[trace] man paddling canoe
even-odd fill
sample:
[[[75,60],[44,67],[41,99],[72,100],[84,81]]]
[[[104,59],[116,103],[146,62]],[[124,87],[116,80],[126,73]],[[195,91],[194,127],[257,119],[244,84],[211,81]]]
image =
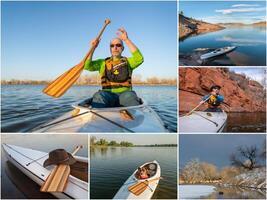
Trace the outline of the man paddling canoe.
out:
[[[109,107],[128,106],[132,106],[139,105],[139,99],[136,93],[132,89],[131,78],[133,70],[143,63],[143,57],[140,51],[128,37],[127,32],[123,28],[119,28],[117,33],[118,37],[113,39],[110,43],[110,47],[111,57],[103,59],[92,60],[93,54],[99,43],[99,39],[94,39],[91,43],[93,50],[91,54],[88,57],[85,63],[84,69],[91,71],[99,71],[101,78],[102,91],[101,89],[93,95],[92,106],[98,108]],[[130,50],[133,56],[128,58],[121,56],[124,49],[123,42],[127,45]]]
[[[221,87],[218,85],[213,85],[210,89],[210,94],[204,96],[201,101],[200,104],[204,104],[202,103],[207,102],[208,104],[208,108],[204,111],[209,112],[222,112],[222,110],[223,109],[219,108],[220,104],[224,101],[224,96],[219,94]]]

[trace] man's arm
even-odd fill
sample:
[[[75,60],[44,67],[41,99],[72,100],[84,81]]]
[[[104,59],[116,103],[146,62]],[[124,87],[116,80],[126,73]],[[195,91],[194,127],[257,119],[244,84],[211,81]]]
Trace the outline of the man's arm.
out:
[[[130,64],[131,69],[133,69],[137,67],[143,63],[144,61],[143,55],[141,53],[134,43],[128,38],[128,35],[124,28],[119,28],[117,34],[118,37],[123,41],[124,41],[127,46],[131,52],[132,53],[132,57],[128,58],[129,66]]]
[[[97,47],[99,43],[99,40],[97,39],[95,39],[91,41],[91,46],[92,50],[88,56],[88,57],[85,62],[84,69],[91,71],[99,71],[102,63],[104,61],[101,59],[93,61],[92,60],[93,55],[95,50]]]

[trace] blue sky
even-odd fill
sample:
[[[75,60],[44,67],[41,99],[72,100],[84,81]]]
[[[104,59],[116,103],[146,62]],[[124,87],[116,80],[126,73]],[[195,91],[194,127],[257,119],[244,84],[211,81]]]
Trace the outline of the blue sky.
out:
[[[110,56],[109,47],[110,40],[116,36],[116,32],[119,27],[124,27],[128,32],[129,37],[139,48],[144,55],[145,61],[134,73],[140,75],[144,78],[155,76],[162,78],[175,78],[177,70],[177,49],[176,45],[177,39],[176,2],[1,2],[2,6],[2,25],[1,29],[2,59],[1,67],[2,75],[2,79],[13,79],[52,80],[81,61],[89,49],[90,41],[95,38],[104,23],[105,18],[111,18],[111,23],[104,33],[100,44],[94,55],[94,58],[104,58]],[[125,47],[124,56],[130,56],[129,50]],[[92,72],[84,72],[85,75]]]
[[[266,137],[264,134],[245,134],[235,135],[237,134],[229,135],[231,134],[223,135],[204,134],[200,135],[193,134],[189,135],[183,134],[179,137],[180,161],[180,167],[182,167],[189,161],[193,159],[198,158],[202,162],[207,162],[212,163],[219,167],[229,166],[230,164],[229,157],[231,153],[235,152],[238,146],[251,146],[256,145],[261,150],[263,146],[263,142]]]
[[[245,24],[254,23],[260,21],[266,21],[266,1],[202,1],[204,2],[196,1],[180,1],[179,6],[179,10],[183,12],[185,16],[203,20],[212,23],[219,23],[236,22],[247,23]]]

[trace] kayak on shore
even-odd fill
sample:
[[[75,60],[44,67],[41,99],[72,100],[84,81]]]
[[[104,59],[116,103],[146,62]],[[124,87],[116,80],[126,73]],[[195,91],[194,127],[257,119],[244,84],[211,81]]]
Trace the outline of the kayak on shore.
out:
[[[32,132],[98,132],[168,132],[164,124],[156,112],[143,101],[140,101],[140,105],[127,107],[98,108],[91,108],[92,97],[80,103],[73,105],[74,110],[67,113],[58,118],[51,121],[32,130]]]
[[[211,112],[195,111],[191,113],[193,114],[183,116],[179,118],[179,132],[202,132],[211,133],[222,132],[227,122],[227,115],[225,111],[221,112]]]
[[[49,156],[47,152],[40,151],[13,145],[3,143],[2,147],[7,159],[23,173],[31,179],[36,183],[41,186],[49,175],[52,169],[53,168],[47,168],[43,167],[43,163]],[[63,199],[87,199],[89,194],[88,191],[88,158],[79,156],[74,156],[76,162],[70,166],[71,171],[67,182],[66,187],[63,192],[51,192],[51,194],[58,198]]]
[[[114,199],[143,199],[143,200],[147,199],[151,199],[159,183],[159,182],[161,175],[161,169],[159,163],[155,160],[151,162],[148,162],[140,166],[140,168],[146,168],[148,172],[149,176],[149,178],[145,179],[139,179],[137,176],[138,169],[136,169],[132,175],[128,178],[113,198]]]
[[[229,46],[227,47],[219,48],[211,52],[201,55],[200,58],[202,60],[204,60],[218,56],[229,53],[237,48],[236,46]]]

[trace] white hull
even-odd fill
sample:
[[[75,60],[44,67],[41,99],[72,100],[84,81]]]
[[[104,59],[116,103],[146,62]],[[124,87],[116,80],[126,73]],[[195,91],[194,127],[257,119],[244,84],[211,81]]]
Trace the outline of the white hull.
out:
[[[203,60],[218,56],[229,53],[235,49],[237,47],[235,46],[229,46],[231,47],[226,47],[217,49],[211,52],[201,55],[200,58]]]
[[[152,161],[154,162],[149,162],[142,165],[141,167],[142,167],[150,163],[153,163],[157,165],[157,171],[155,175],[147,179],[138,180],[135,176],[135,174],[137,171],[137,170],[130,176],[119,190],[113,198],[114,199],[141,199],[145,200],[147,199],[151,199],[158,185],[159,181],[159,179],[154,181],[150,181],[149,185],[143,193],[138,196],[134,195],[133,193],[129,192],[128,187],[140,181],[151,180],[157,178],[159,178],[161,175],[161,170],[160,166],[157,161]],[[151,190],[152,188],[152,192]]]
[[[47,177],[50,173],[51,169],[47,169],[43,167],[43,163],[48,157],[48,153],[34,150],[26,148],[20,147],[14,145],[2,144],[2,146],[8,160],[20,170],[27,176],[39,185],[41,186],[44,182]],[[67,184],[66,188],[63,193],[50,193],[58,198],[63,199],[88,199],[88,183],[81,180],[71,175],[70,174]],[[83,157],[75,156],[76,160],[82,161],[88,163],[88,159]],[[31,161],[43,157],[43,158],[35,162]]]
[[[192,115],[180,117],[179,120],[179,132],[189,132],[187,133],[194,132],[202,132],[211,133],[222,132],[224,128],[226,125],[227,119],[227,115],[224,111],[222,112],[206,112],[196,111],[191,114]]]
[[[105,108],[98,108],[100,109],[92,108],[88,108],[77,105],[72,106],[79,110],[80,116],[57,123],[59,121],[72,116],[72,112],[69,112],[58,118],[46,124],[45,124],[34,130],[34,132],[86,132],[137,132],[168,132],[164,125],[164,124],[155,111],[144,103],[142,105],[127,107]],[[120,112],[122,110],[127,110],[132,116],[134,120],[123,118]],[[106,119],[112,120],[110,122]],[[99,117],[100,114],[103,117]],[[123,126],[121,127],[116,124]],[[93,114],[95,113],[99,115]],[[105,119],[101,118],[104,117]],[[117,124],[112,123],[113,122]]]

